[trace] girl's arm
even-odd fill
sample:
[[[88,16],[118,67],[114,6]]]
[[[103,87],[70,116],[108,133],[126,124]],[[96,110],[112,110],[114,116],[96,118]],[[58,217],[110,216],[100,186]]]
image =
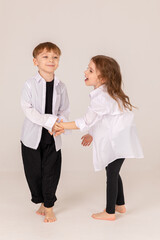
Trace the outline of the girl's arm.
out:
[[[65,129],[80,129],[76,126],[75,121],[72,122],[65,122],[61,123],[62,127]]]
[[[76,121],[70,122],[60,123],[56,123],[56,126],[54,126],[58,128],[54,128],[55,132],[57,132],[63,129],[79,129],[82,131],[86,131],[93,127],[98,121],[102,119],[103,115],[108,114],[109,112],[109,108],[107,103],[106,102],[106,98],[102,96],[98,96],[93,99],[91,99],[91,101],[87,111],[85,115],[81,118],[74,120]]]
[[[64,129],[78,129],[78,128],[75,123],[73,120],[73,122],[69,122],[63,123],[61,119],[61,123],[57,123],[56,121],[54,128],[53,128],[55,132],[55,137],[59,135],[63,132],[64,132]],[[84,146],[89,146],[93,140],[93,137],[89,134],[85,134],[87,135],[82,136],[82,143],[80,143]],[[54,133],[50,133],[51,135]]]
[[[73,120],[73,122],[62,122],[62,120],[59,124],[57,121],[53,127],[52,131],[55,132],[55,136],[57,136],[61,134],[60,132],[65,129],[78,129],[78,128]]]

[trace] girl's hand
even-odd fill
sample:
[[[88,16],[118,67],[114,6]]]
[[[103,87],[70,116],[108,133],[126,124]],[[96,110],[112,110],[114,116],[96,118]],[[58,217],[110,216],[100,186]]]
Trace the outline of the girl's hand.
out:
[[[87,134],[81,137],[83,138],[80,139],[83,139],[81,144],[84,146],[89,146],[93,140],[93,137],[89,134]]]

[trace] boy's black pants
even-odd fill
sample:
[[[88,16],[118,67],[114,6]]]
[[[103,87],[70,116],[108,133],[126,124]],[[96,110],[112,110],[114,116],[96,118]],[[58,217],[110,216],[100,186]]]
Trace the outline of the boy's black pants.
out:
[[[124,158],[120,159],[118,159],[111,163],[106,167],[107,181],[107,197],[106,212],[111,214],[115,213],[115,205],[124,205],[125,203],[124,199],[123,186],[121,178],[119,174],[120,170],[121,167],[124,161]]]
[[[24,169],[27,181],[31,192],[32,198],[31,200],[35,203],[44,203],[44,206],[49,208],[53,206],[55,201],[57,200],[56,195],[55,195],[60,176],[61,168],[61,150],[60,150],[56,152],[54,140],[51,144],[45,144],[41,141],[37,149],[36,150],[25,146],[22,142],[21,144],[22,156],[23,159]]]

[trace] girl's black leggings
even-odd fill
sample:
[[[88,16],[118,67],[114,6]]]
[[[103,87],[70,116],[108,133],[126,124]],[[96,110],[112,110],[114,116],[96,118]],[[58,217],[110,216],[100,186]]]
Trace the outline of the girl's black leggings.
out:
[[[121,167],[124,161],[124,158],[120,159],[118,159],[111,163],[106,167],[107,181],[107,192],[106,190],[107,195],[106,197],[107,201],[106,208],[106,212],[111,214],[115,213],[115,205],[124,205],[125,203],[124,199],[123,186],[121,178],[119,174],[120,170]]]

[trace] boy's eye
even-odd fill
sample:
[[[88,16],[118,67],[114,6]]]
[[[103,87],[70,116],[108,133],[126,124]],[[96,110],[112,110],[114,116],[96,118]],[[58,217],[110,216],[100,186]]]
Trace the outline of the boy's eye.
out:
[[[92,70],[88,70],[91,72],[92,74]]]
[[[48,58],[48,56],[43,56],[43,58]]]

